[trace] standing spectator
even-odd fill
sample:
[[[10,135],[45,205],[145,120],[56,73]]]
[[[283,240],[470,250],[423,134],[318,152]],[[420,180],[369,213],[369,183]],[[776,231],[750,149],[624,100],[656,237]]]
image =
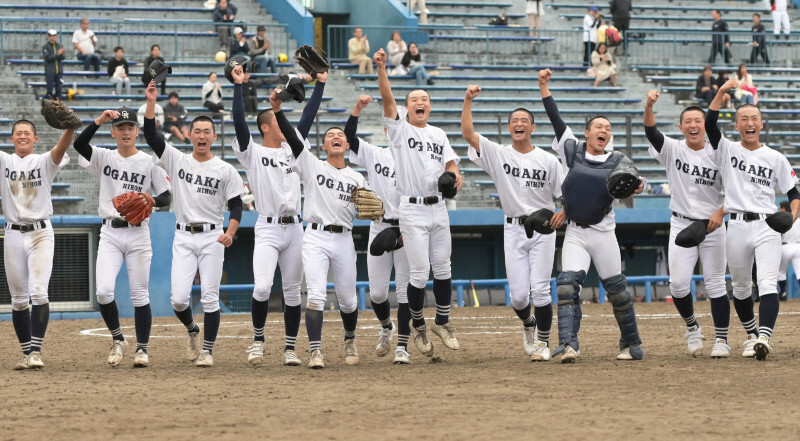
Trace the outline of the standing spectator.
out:
[[[777,40],[779,39],[781,28],[782,26],[783,28],[786,40],[788,40],[790,35],[790,21],[787,10],[787,0],[774,0],[772,3],[772,14],[774,29],[774,34]]]
[[[613,24],[621,34],[623,39],[623,50],[626,54],[628,49],[627,33],[629,29],[631,16],[632,4],[632,0],[610,0],[610,8],[613,20]]]
[[[189,132],[185,122],[185,120],[187,113],[184,106],[179,103],[179,96],[177,92],[172,91],[169,95],[169,101],[163,108],[165,118],[164,121],[164,130],[167,134],[171,134],[183,142],[186,142],[189,136]]]
[[[529,30],[529,37],[538,37],[538,34],[534,31],[539,29],[541,25],[541,17],[545,16],[544,0],[526,0],[526,13],[528,18]]]
[[[348,44],[349,50],[349,59],[351,63],[356,63],[359,67],[359,74],[364,74],[366,69],[368,69],[370,75],[374,74],[372,60],[368,55],[370,48],[369,43],[361,28],[355,28],[354,33],[354,37],[350,39]]]
[[[712,17],[714,20],[712,27],[712,49],[709,63],[714,65],[717,53],[723,55],[726,64],[730,64],[730,45],[729,28],[726,21],[722,20],[720,11],[716,9],[712,11]]]
[[[252,71],[258,73],[264,73],[268,67],[271,74],[272,73],[276,73],[276,66],[274,58],[271,55],[270,41],[266,35],[266,27],[260,24],[257,28],[257,34],[250,39],[250,55],[253,61],[252,65],[255,67]]]
[[[225,23],[232,23],[235,19],[238,9],[236,6],[226,0],[219,0],[217,7],[214,11],[213,16],[213,22],[222,23],[223,25],[216,26],[216,30],[219,36],[221,50],[229,50],[229,44],[231,26],[224,24]]]
[[[698,78],[696,85],[696,90],[695,97],[708,104],[714,99],[718,87],[714,82],[712,68],[709,64],[704,67],[703,73]]]
[[[129,75],[129,66],[127,61],[123,56],[123,47],[117,46],[114,50],[115,57],[108,61],[107,70],[110,81],[116,85],[115,93],[119,97],[119,101],[123,101],[122,94],[123,96],[123,84],[125,88],[125,95],[131,95],[131,87]]]
[[[604,43],[600,43],[597,47],[595,51],[593,51],[591,56],[592,60],[592,64],[596,73],[594,87],[598,87],[601,83],[607,79],[609,79],[613,87],[617,86],[616,80],[617,68],[610,53],[608,53],[607,45]]]
[[[428,24],[427,16],[430,12],[426,5],[426,0],[407,0],[407,6],[410,12],[421,15],[420,16],[417,23],[421,24]],[[415,11],[415,6],[420,6],[416,9]]]
[[[402,61],[402,65],[407,69],[408,73],[416,77],[416,85],[421,86],[427,83],[427,85],[434,85],[434,80],[430,78],[430,77],[421,61],[421,56],[416,43],[412,42],[408,44],[408,52],[406,52]]]
[[[250,60],[249,54],[250,50],[246,39],[243,34],[243,29],[240,27],[236,27],[233,32],[234,34],[234,39],[231,43],[229,50],[229,57],[237,56],[241,56],[248,61]]]
[[[224,108],[222,101],[221,85],[217,80],[217,74],[212,72],[209,76],[207,82],[202,87],[202,95],[204,102],[204,106],[215,113],[221,112]]]
[[[57,39],[58,34],[56,30],[50,29],[48,32],[48,41],[42,47],[45,71],[45,76],[47,87],[46,95],[51,99],[61,99],[63,67],[62,61],[65,57],[64,53],[65,49],[58,43]]]
[[[591,6],[583,20],[584,65],[589,67],[591,59],[590,56],[592,52],[595,49],[597,41],[597,29],[602,21],[600,15],[596,6]]]
[[[752,75],[748,73],[746,64],[741,63],[737,71],[737,79],[739,82],[739,86],[736,90],[735,95],[742,105],[747,104],[758,105],[758,91],[753,82]]]
[[[388,55],[389,62],[395,66],[392,72],[393,75],[405,75],[405,69],[402,65],[402,61],[408,49],[404,39],[403,41],[399,31],[394,31],[389,42],[387,43],[386,48]]]
[[[165,61],[161,54],[160,46],[157,44],[152,44],[150,51],[150,55],[145,59],[144,64],[145,72],[153,61],[158,60],[165,64]],[[151,78],[143,74],[142,81],[146,88]],[[161,82],[161,95],[165,95],[166,79]]]
[[[258,114],[257,84],[251,80],[251,72],[244,72],[244,79],[242,85],[243,99],[245,108],[246,118],[251,118]]]
[[[752,47],[750,59],[751,64],[755,63],[759,55],[761,56],[765,64],[769,65],[770,63],[766,41],[766,31],[764,26],[760,21],[760,15],[756,13],[757,14],[753,14],[753,25],[751,29],[752,35]]]
[[[89,71],[90,65],[94,67],[93,71],[100,71],[101,57],[95,51],[98,41],[94,32],[88,29],[91,21],[87,18],[82,18],[80,22],[80,29],[75,31],[73,35],[72,42],[77,52],[77,59],[83,61],[84,65],[84,71]]]

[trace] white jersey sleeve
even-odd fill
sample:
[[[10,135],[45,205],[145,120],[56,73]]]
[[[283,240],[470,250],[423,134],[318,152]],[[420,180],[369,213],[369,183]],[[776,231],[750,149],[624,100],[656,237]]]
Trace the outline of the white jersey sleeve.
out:
[[[385,211],[384,217],[388,219],[398,219],[399,215],[400,195],[396,183],[396,174],[393,156],[390,149],[378,147],[359,139],[359,150],[357,154],[351,150],[350,153],[350,159],[351,163],[365,167],[367,171],[370,188],[373,189],[383,202]]]
[[[798,178],[787,158],[783,155],[777,152],[776,152],[778,156],[775,173],[775,178],[777,185],[777,189],[783,193],[787,193],[798,184]],[[761,147],[765,149],[769,147]]]
[[[722,177],[719,167],[711,159],[709,153],[712,148],[708,142],[702,150],[696,151],[690,148],[684,140],[679,141],[669,137],[665,137],[661,152],[656,152],[654,147],[650,145],[650,154],[665,166],[666,174],[670,186],[671,194],[669,209],[674,212],[690,218],[706,219],[713,215],[723,204],[723,194]]]
[[[152,172],[151,193],[154,197],[160,195],[166,191],[171,191],[170,179],[166,172],[163,168],[159,167],[153,162],[152,165]]]
[[[50,152],[43,154],[31,154],[21,157],[15,154],[10,155],[4,152],[0,152],[0,168],[3,174],[0,180],[0,196],[2,200],[3,215],[8,223],[30,223],[35,221],[48,219],[53,215],[52,198],[52,184],[58,171],[69,163],[70,157],[65,154],[60,163],[56,165],[53,160]]]
[[[249,142],[247,148],[242,152],[237,136],[235,135],[231,146],[235,156],[236,156],[238,161],[243,165],[248,168],[250,167],[252,158],[253,156],[253,152],[257,145],[253,139],[251,135],[249,138]]]
[[[230,164],[224,162],[222,163],[230,167],[224,167],[223,174],[227,173],[227,177],[224,178],[225,196],[226,201],[238,196],[241,196],[247,193],[247,189],[238,171]]]
[[[355,206],[351,200],[351,192],[358,187],[368,187],[366,181],[362,175],[347,167],[339,169],[316,157],[305,148],[297,158],[297,167],[303,180],[305,193],[304,218],[307,222],[325,225],[338,225],[349,229],[353,229],[353,220],[355,213]]]
[[[675,139],[670,137],[664,136],[664,141],[660,152],[656,150],[654,146],[650,143],[648,150],[649,154],[654,158],[661,164],[667,166],[671,161],[671,154],[673,150],[678,147],[680,143]]]

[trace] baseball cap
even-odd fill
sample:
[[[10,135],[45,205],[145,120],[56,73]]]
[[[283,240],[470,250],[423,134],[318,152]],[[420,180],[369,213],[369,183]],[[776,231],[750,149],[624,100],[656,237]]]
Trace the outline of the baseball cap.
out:
[[[591,11],[598,11],[598,8],[596,6],[592,6],[588,9]]]
[[[266,27],[262,25],[260,25],[257,27],[257,31],[266,31]]]
[[[49,35],[54,35],[52,36],[58,35],[58,33],[55,29],[51,29],[46,33]]]
[[[120,113],[118,117],[112,121],[112,126],[116,126],[127,123],[133,124],[138,126],[137,112],[130,108],[126,107],[122,107],[116,110]]]
[[[240,27],[236,27],[233,32],[235,36],[235,34],[238,34],[243,33],[243,29]]]

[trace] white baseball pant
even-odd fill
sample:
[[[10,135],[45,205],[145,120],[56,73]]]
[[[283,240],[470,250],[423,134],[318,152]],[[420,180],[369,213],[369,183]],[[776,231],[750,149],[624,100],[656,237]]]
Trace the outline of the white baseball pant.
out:
[[[451,278],[451,263],[450,259],[452,246],[450,232],[450,224],[447,210],[444,200],[433,205],[413,204],[409,202],[409,197],[403,196],[399,207],[400,227],[409,264],[410,282],[415,288],[425,289],[431,268],[435,279],[442,280]]]
[[[307,292],[307,309],[323,311],[327,300],[327,280],[329,267],[333,270],[335,290],[340,310],[345,313],[351,313],[357,309],[356,279],[357,275],[356,263],[357,257],[351,232],[335,233],[312,229],[310,223],[304,232],[302,253],[303,269],[306,278]]]
[[[757,263],[757,282],[760,296],[777,293],[777,274],[781,257],[781,235],[769,227],[763,219],[749,222],[742,220],[731,220],[728,224],[726,245],[728,264],[732,279],[733,295],[738,299],[745,299],[751,295],[752,277],[752,269],[754,258]]]
[[[701,260],[705,289],[709,298],[715,298],[727,295],[727,290],[725,282],[725,274],[727,262],[725,251],[725,225],[721,226],[711,233],[707,235],[705,240],[697,247],[689,248],[684,248],[675,244],[675,237],[684,229],[693,223],[693,221],[673,216],[670,222],[670,237],[668,249],[668,260],[670,276],[670,289],[672,297],[683,298],[691,292],[691,281],[698,258]]]
[[[601,280],[621,274],[621,254],[614,230],[602,231],[591,228],[583,228],[570,223],[567,227],[562,248],[562,271],[569,271],[576,272],[582,270],[588,272],[592,261]]]
[[[774,29],[774,35],[780,35],[781,27],[783,27],[784,33],[787,35],[789,35],[791,31],[790,22],[789,16],[786,10],[778,11],[780,10],[773,10],[772,14]]]
[[[781,252],[781,258],[778,275],[778,281],[783,281],[787,280],[787,272],[789,263],[791,263],[795,271],[796,275],[800,275],[799,270],[800,272],[800,243],[788,243],[782,245]]]
[[[52,271],[54,252],[54,234],[50,221],[46,220],[46,228],[23,233],[9,228],[10,224],[6,224],[4,240],[4,264],[11,297],[12,309],[17,311],[26,310],[29,306],[29,302],[35,305],[43,305],[48,303],[48,286]]]
[[[195,276],[199,269],[201,285],[201,301],[205,313],[210,313],[219,310],[219,289],[222,275],[225,247],[216,240],[225,231],[218,225],[215,229],[193,234],[187,231],[176,230],[172,249],[173,259],[171,274],[171,288],[172,292],[171,301],[174,310],[182,311],[191,305],[191,290]]]
[[[511,298],[511,305],[515,310],[520,310],[527,306],[531,297],[534,307],[541,307],[552,303],[550,280],[552,272],[556,245],[556,234],[545,235],[535,232],[530,240],[526,235],[524,227],[518,223],[518,219],[514,219],[512,224],[506,223],[504,227],[504,249],[505,263]]]
[[[409,265],[406,252],[407,245],[396,250],[387,252],[380,256],[374,256],[367,251],[367,262],[370,291],[370,299],[376,303],[384,303],[388,298],[389,286],[393,265],[395,272],[395,279],[397,299],[398,303],[407,303],[407,290],[409,279]],[[380,221],[374,221],[371,223],[367,250],[371,247],[372,241],[379,233],[388,228],[393,228],[390,224]]]
[[[98,303],[104,305],[114,301],[114,295],[117,278],[124,260],[128,274],[131,300],[134,307],[149,305],[149,281],[152,252],[149,228],[146,223],[139,227],[115,228],[105,225],[101,227],[96,266],[96,292]]]
[[[269,300],[275,274],[276,266],[280,265],[284,302],[288,306],[298,306],[302,303],[300,291],[303,271],[302,260],[303,228],[301,223],[281,225],[276,223],[268,223],[265,216],[259,216],[254,229],[255,237],[255,243],[253,255],[253,263],[254,285],[253,298],[260,302]]]

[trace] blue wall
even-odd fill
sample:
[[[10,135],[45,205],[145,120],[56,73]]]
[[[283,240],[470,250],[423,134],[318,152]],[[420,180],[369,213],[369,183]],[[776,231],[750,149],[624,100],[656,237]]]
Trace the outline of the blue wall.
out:
[[[312,16],[297,0],[257,0],[275,19],[281,23],[288,25],[288,29],[292,37],[297,40],[298,46],[307,44],[314,45],[314,25]]]

